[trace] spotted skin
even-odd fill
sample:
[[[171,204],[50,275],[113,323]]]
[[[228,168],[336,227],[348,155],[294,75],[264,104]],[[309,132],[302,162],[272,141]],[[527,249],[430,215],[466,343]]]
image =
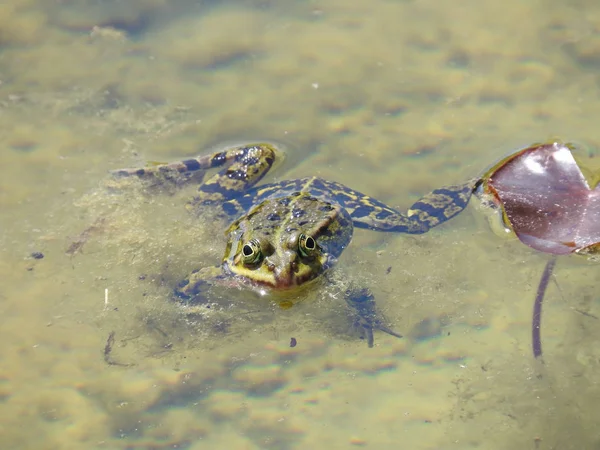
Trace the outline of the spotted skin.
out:
[[[252,287],[269,288],[278,291],[301,287],[318,278],[334,265],[351,240],[354,227],[400,233],[421,234],[453,217],[466,207],[473,189],[473,182],[437,189],[419,200],[405,214],[377,200],[339,183],[314,177],[287,180],[263,185],[258,184],[282,157],[280,151],[271,144],[260,143],[236,147],[212,154],[173,163],[156,165],[139,169],[123,169],[112,172],[115,177],[134,177],[150,181],[152,185],[181,185],[201,182],[207,170],[220,169],[217,173],[200,184],[195,194],[187,203],[187,208],[195,214],[201,214],[209,207],[231,223],[226,232],[228,239],[221,266],[196,270],[175,288],[176,297],[192,303],[202,295],[208,285],[221,284],[232,278]],[[383,324],[376,313],[374,299],[368,290],[354,288],[347,291],[345,297],[356,327],[372,347],[375,328],[396,337],[402,337]]]
[[[141,178],[159,178],[168,179],[176,173],[182,175],[192,172],[226,166],[220,172],[199,186],[197,194],[188,202],[188,209],[194,210],[207,205],[220,204],[224,214],[229,217],[236,217],[244,214],[253,206],[269,199],[288,196],[296,192],[304,192],[319,199],[340,205],[349,213],[355,227],[381,231],[414,234],[422,234],[450,219],[459,213],[467,206],[474,188],[474,181],[436,189],[413,204],[407,213],[403,213],[375,199],[342,184],[317,177],[311,177],[281,181],[276,183],[255,186],[269,171],[277,159],[281,159],[280,150],[269,144],[256,144],[232,148],[226,151],[178,162],[139,169],[123,169],[112,172],[116,177],[133,176]]]

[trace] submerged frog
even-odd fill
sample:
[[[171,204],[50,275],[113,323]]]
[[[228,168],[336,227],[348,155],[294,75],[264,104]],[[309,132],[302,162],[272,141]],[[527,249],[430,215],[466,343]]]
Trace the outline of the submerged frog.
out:
[[[182,161],[137,169],[124,169],[113,172],[116,177],[134,176],[157,183],[170,183],[179,184],[201,181],[206,170],[221,167],[221,171],[200,185],[195,195],[188,203],[187,208],[200,215],[205,208],[215,208],[224,219],[233,220],[225,232],[228,240],[220,266],[202,268],[193,272],[175,288],[175,295],[184,301],[192,302],[201,295],[207,286],[233,279],[251,288],[284,291],[301,287],[320,277],[335,265],[343,250],[350,244],[354,227],[382,231],[415,234],[420,234],[450,219],[464,209],[472,193],[473,182],[437,189],[416,202],[406,214],[339,183],[315,177],[288,180],[255,186],[282,157],[281,150],[269,143],[258,143],[230,148],[216,153]],[[368,289],[352,287],[345,292],[346,300],[355,318],[355,324],[367,339],[369,346],[373,346],[373,329],[398,337],[402,336],[383,325],[376,312],[373,297]]]

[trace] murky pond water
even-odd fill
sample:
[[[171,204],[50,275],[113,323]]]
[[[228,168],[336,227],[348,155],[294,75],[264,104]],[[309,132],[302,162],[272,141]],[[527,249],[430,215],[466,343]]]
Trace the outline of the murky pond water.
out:
[[[377,332],[373,349],[351,331],[337,291],[326,284],[289,310],[236,293],[213,292],[231,307],[216,320],[192,316],[171,298],[173,287],[194,268],[218,263],[223,251],[222,227],[207,218],[190,216],[183,207],[190,191],[150,196],[133,189],[116,192],[107,186],[108,170],[180,159],[233,143],[267,140],[286,147],[287,161],[271,179],[316,175],[344,183],[403,210],[430,189],[466,180],[517,147],[557,136],[600,148],[596,122],[599,115],[600,7],[596,2],[522,1],[280,1],[168,2],[164,0],[51,2],[16,0],[0,4],[0,349],[0,448],[71,449],[233,448],[238,449],[364,448],[455,449],[580,449],[600,446],[598,396],[598,266],[572,258],[559,258],[544,308],[544,361],[534,361],[530,347],[530,309],[546,258],[514,240],[503,240],[492,232],[482,211],[474,204],[454,220],[420,237],[357,230],[335,273],[370,286],[389,325],[404,334],[403,340]]]

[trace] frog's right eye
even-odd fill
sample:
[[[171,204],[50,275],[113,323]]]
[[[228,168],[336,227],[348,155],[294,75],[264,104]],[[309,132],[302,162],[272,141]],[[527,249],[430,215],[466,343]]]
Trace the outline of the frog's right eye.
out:
[[[242,250],[242,260],[245,265],[253,265],[259,263],[263,257],[261,249],[260,244],[255,238],[243,245]]]
[[[304,234],[300,234],[298,241],[298,245],[299,253],[304,257],[311,258],[315,256],[318,251],[318,246],[316,242],[313,237]]]

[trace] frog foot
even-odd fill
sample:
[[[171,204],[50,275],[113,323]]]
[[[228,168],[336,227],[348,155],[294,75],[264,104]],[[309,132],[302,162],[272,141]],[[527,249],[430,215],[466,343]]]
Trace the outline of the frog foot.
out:
[[[221,267],[215,266],[195,270],[185,279],[180,282],[174,290],[175,297],[187,303],[196,303],[196,298],[200,297],[208,287],[223,277]]]
[[[373,295],[368,288],[349,288],[346,292],[345,299],[352,312],[354,320],[353,327],[359,331],[361,339],[367,339],[368,347],[372,348],[374,344],[373,330],[378,330],[401,339],[402,335],[392,330],[383,323],[377,311]]]

